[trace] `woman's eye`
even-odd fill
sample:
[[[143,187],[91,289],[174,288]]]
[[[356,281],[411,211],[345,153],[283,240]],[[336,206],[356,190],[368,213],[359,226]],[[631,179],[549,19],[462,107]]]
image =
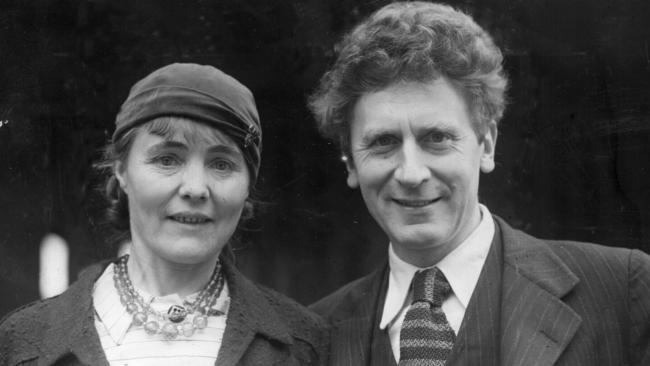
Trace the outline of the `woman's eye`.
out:
[[[217,170],[220,171],[228,171],[233,169],[233,165],[229,161],[223,160],[217,160],[212,163],[212,167]]]

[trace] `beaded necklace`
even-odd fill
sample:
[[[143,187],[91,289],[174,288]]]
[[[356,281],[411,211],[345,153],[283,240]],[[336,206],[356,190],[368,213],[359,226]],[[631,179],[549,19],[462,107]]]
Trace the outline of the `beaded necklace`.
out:
[[[172,305],[165,314],[154,310],[142,297],[133,286],[129,278],[126,264],[129,258],[128,254],[118,259],[114,266],[113,280],[122,304],[126,307],[127,312],[133,316],[132,324],[136,326],[143,326],[146,333],[150,335],[161,334],[167,339],[174,339],[180,334],[186,337],[191,337],[196,330],[206,328],[209,315],[213,315],[211,309],[216,302],[224,286],[224,277],[221,270],[221,263],[217,262],[215,269],[207,285],[201,291],[193,302],[184,301],[182,305]],[[190,321],[188,315],[192,315],[194,319]]]

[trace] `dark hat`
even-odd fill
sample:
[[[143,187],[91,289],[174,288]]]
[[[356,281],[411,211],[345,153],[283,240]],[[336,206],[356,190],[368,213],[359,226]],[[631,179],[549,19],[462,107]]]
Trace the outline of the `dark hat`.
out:
[[[116,117],[116,127],[113,137],[113,143],[130,129],[157,118],[174,116],[186,118],[213,126],[232,138],[242,150],[251,175],[251,182],[255,182],[259,168],[262,144],[261,126],[253,95],[249,89],[230,76],[211,66],[175,63],[158,69],[134,85]]]

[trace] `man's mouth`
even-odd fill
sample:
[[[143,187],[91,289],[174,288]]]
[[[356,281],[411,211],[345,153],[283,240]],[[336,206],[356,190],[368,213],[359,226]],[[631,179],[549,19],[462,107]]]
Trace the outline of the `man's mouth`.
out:
[[[410,208],[417,208],[424,207],[428,205],[432,204],[440,200],[440,198],[430,199],[399,199],[393,198],[392,201],[398,204],[398,205]]]

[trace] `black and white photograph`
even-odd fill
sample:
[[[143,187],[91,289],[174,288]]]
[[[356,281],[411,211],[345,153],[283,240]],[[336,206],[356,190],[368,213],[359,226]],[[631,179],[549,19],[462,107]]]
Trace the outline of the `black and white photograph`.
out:
[[[0,365],[304,365],[363,366],[650,365],[650,2],[642,0],[450,0],[446,1],[328,0],[135,0],[3,0],[0,4]]]

